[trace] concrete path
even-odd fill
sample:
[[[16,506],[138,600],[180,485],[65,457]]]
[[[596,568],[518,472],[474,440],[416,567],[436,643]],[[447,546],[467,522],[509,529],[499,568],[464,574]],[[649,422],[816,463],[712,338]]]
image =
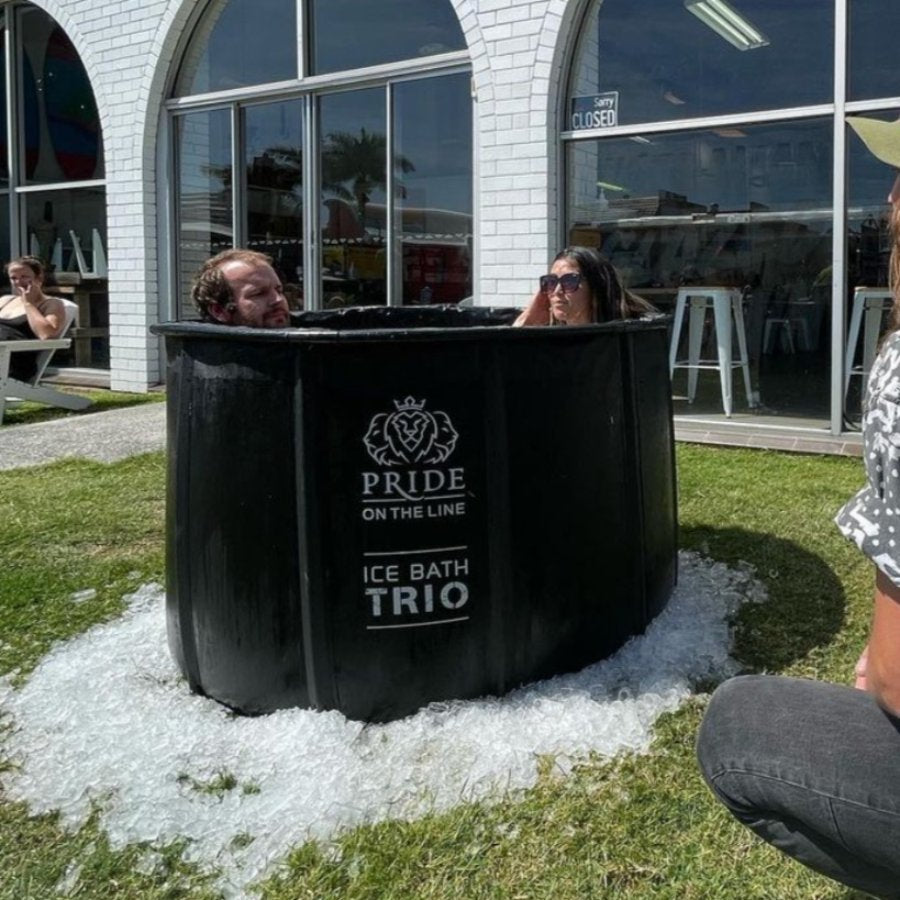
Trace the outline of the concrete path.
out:
[[[166,403],[158,402],[95,413],[52,420],[47,422],[14,426],[0,425],[0,470],[36,465],[64,458],[77,457],[103,462],[111,462],[142,453],[164,449],[166,445]]]

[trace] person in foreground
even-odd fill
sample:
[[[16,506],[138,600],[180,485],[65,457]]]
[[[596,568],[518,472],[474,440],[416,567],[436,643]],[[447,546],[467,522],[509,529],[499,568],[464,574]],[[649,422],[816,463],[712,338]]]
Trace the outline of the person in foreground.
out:
[[[192,298],[204,321],[213,323],[256,328],[284,328],[290,324],[290,312],[281,281],[272,266],[272,258],[265,254],[235,247],[220,253],[206,261],[196,275],[191,291]]]
[[[657,312],[653,306],[624,287],[615,268],[594,248],[573,246],[563,249],[554,259],[550,273],[540,276],[538,290],[529,304],[512,324],[515,326],[532,325],[580,325],[640,317]]]
[[[699,732],[697,750],[701,770],[710,788],[736,818],[774,846],[805,865],[845,885],[881,897],[900,898],[900,329],[900,174],[888,197],[892,207],[893,244],[890,267],[894,303],[890,325],[868,379],[863,421],[866,486],[837,513],[836,524],[875,564],[874,606],[868,643],[856,666],[854,687],[775,676],[742,676],[723,683],[714,693]],[[889,123],[858,117],[847,120],[878,159],[900,168],[900,121]]]
[[[45,295],[43,291],[44,275],[43,265],[37,257],[23,256],[9,262],[5,268],[12,287],[12,293],[0,297],[0,340],[49,340],[58,337],[65,328],[65,308],[60,298]],[[20,352],[11,355],[9,374],[20,381],[27,381],[33,377],[36,371],[38,353]]]

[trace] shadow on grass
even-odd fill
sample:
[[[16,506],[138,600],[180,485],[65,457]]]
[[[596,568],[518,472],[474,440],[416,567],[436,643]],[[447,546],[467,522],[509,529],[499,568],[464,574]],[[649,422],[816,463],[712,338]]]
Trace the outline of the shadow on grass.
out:
[[[750,563],[755,569],[757,578],[765,585],[769,598],[766,603],[743,605],[738,615],[732,655],[743,665],[755,671],[780,672],[818,646],[829,643],[844,626],[846,602],[844,587],[825,560],[796,543],[767,533],[733,528],[686,527],[680,530],[680,546],[704,554],[734,567],[743,562]]]
[[[80,389],[61,387],[61,392],[89,398],[91,402],[90,406],[82,410],[71,410],[28,401],[14,401],[7,406],[1,427],[36,423],[56,419],[82,416],[103,411],[155,402],[164,402],[165,396],[161,391],[142,394],[110,391],[105,389]]]

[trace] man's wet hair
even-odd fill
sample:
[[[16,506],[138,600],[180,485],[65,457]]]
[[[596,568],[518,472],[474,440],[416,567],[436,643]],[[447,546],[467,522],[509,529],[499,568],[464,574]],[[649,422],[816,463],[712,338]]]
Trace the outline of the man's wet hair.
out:
[[[234,298],[231,286],[221,269],[229,262],[241,262],[254,266],[273,265],[273,258],[261,252],[239,248],[233,248],[221,252],[204,262],[194,279],[191,288],[191,297],[203,320],[209,322],[217,321],[210,311],[211,305],[216,304],[227,310],[234,309]]]

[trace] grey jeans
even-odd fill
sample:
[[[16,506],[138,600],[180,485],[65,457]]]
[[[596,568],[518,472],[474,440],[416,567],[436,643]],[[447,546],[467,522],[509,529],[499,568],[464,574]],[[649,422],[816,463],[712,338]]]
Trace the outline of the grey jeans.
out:
[[[704,777],[715,794],[737,819],[766,841],[803,864],[846,885],[881,897],[900,898],[900,721],[883,712],[870,695],[846,686],[776,676],[742,676],[723,683],[714,693],[698,734],[697,754]]]

